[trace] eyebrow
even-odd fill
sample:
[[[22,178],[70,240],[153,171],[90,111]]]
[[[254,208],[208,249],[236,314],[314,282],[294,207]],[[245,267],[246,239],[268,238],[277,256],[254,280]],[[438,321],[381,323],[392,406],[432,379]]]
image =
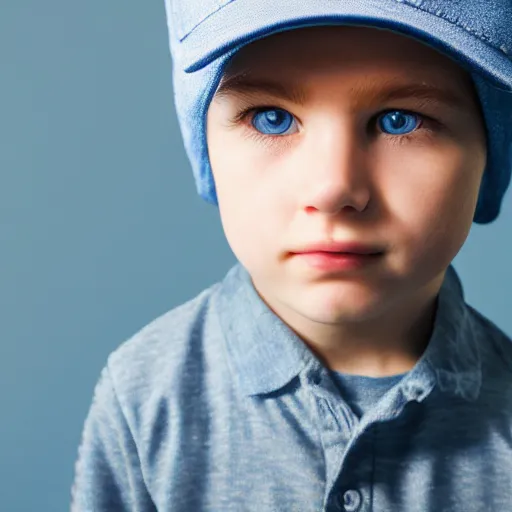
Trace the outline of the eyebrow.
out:
[[[223,98],[233,96],[241,96],[251,94],[267,94],[279,98],[285,99],[289,101],[303,106],[307,100],[307,95],[304,89],[294,84],[286,84],[269,80],[249,78],[244,74],[236,74],[230,75],[223,79],[216,92],[215,96]]]
[[[451,108],[461,110],[467,110],[470,104],[465,96],[453,90],[424,83],[393,85],[389,82],[389,86],[385,88],[379,86],[375,88],[365,87],[355,89],[355,105],[366,104],[369,100],[375,102],[387,102],[407,98],[412,98],[420,100],[434,100]],[[304,105],[308,98],[306,91],[298,85],[293,83],[285,83],[264,79],[250,78],[245,74],[237,74],[226,77],[219,86],[215,95],[220,98],[225,98],[233,96],[244,96],[254,94],[266,94],[278,98],[284,99],[299,105]]]

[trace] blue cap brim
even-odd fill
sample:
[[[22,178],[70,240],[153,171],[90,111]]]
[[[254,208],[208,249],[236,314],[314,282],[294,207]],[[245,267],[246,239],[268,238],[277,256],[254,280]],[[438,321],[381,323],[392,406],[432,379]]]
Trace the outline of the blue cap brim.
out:
[[[216,59],[249,43],[272,34],[299,27],[321,25],[360,25],[392,30],[415,38],[455,59],[469,71],[478,73],[495,87],[512,92],[512,62],[503,49],[497,48],[468,30],[446,19],[401,2],[391,3],[380,0],[347,0],[343,1],[321,0],[298,2],[294,0],[237,0],[228,3],[205,19],[180,41],[181,64],[185,72],[190,73],[203,68]]]

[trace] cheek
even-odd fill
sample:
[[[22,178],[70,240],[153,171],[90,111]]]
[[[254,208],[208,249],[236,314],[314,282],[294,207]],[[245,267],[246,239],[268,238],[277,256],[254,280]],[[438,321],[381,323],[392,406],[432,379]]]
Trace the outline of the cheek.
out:
[[[224,232],[231,249],[239,261],[254,274],[260,274],[262,270],[272,265],[275,260],[275,255],[280,247],[281,232],[285,231],[279,227],[278,217],[279,213],[260,203],[249,200],[233,201],[220,194],[219,199],[219,209]]]
[[[262,164],[258,160],[258,169],[254,168],[254,163],[249,160],[233,155],[233,152],[221,151],[216,155],[212,155],[211,162],[217,192],[221,221],[227,241],[238,260],[248,269],[254,270],[263,265],[268,258],[279,245],[280,234],[285,229],[281,227],[284,221],[283,204],[276,189],[271,186],[261,175],[265,172],[261,168]]]
[[[460,249],[466,239],[472,224],[485,157],[481,152],[470,151],[461,147],[453,147],[411,155],[403,152],[399,167],[385,174],[387,180],[384,186],[383,197],[391,217],[399,224],[398,229],[401,234],[403,243],[410,251],[411,259],[427,258],[434,265],[444,265],[450,263]]]
[[[279,241],[284,233],[287,215],[283,191],[283,176],[278,170],[283,165],[279,158],[260,149],[257,153],[253,150],[255,143],[244,139],[237,133],[219,129],[208,134],[208,150],[216,188],[222,225],[228,242],[236,257],[249,269],[265,264],[266,258],[279,249]]]

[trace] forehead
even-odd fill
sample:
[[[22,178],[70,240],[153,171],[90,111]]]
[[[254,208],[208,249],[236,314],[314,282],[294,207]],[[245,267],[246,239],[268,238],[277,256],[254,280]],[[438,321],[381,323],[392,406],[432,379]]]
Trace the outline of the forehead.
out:
[[[388,30],[364,26],[334,26],[333,25],[298,28],[270,35],[244,46],[232,57],[225,72],[237,72],[249,67],[254,71],[263,72],[270,70],[274,72],[285,68],[288,72],[305,68],[311,71],[370,67],[378,63],[390,67],[417,69],[445,68],[447,73],[463,76],[467,73],[451,58],[410,37]]]
[[[216,94],[221,97],[262,92],[285,98],[298,103],[305,103],[308,89],[313,89],[321,83],[329,82],[340,88],[347,83],[356,84],[361,93],[372,93],[381,88],[389,101],[405,96],[434,97],[455,106],[464,108],[479,101],[470,75],[450,58],[415,40],[390,31],[367,27],[326,26],[296,29],[266,37],[244,47],[232,58],[226,69]]]

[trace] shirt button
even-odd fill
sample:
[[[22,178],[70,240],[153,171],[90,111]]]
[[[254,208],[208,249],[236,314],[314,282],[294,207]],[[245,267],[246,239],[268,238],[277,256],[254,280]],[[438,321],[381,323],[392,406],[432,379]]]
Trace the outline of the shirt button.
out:
[[[347,512],[354,512],[358,510],[361,504],[361,497],[360,493],[356,490],[348,490],[343,494],[342,501],[343,509]]]

